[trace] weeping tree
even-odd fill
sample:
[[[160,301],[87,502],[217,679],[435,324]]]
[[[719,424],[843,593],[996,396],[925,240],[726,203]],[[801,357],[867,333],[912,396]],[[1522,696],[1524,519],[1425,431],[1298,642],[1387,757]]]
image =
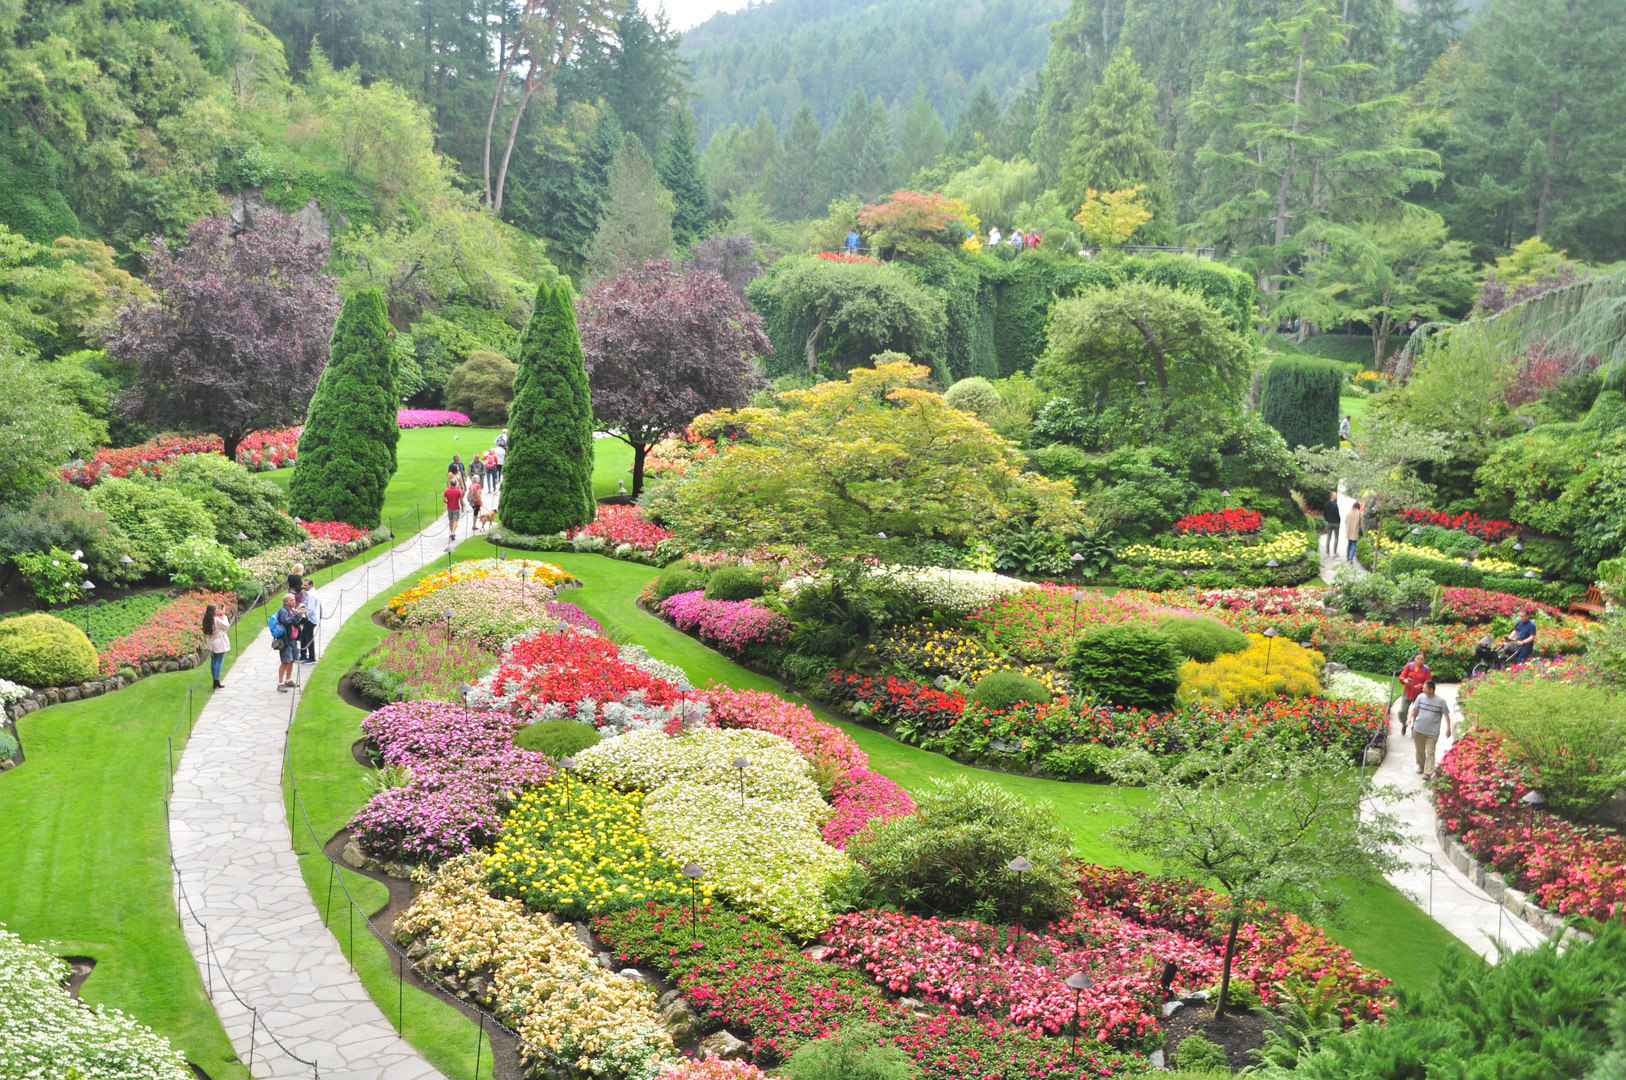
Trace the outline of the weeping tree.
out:
[[[510,442],[504,468],[498,515],[504,528],[532,535],[555,533],[591,522],[597,511],[592,489],[594,421],[588,380],[573,304],[573,292],[567,280],[561,278],[556,285],[540,285],[531,316],[523,336],[509,419]]]
[[[316,388],[301,437],[289,494],[290,514],[309,521],[340,521],[369,530],[380,523],[385,491],[396,469],[399,434],[393,368],[383,296],[378,289],[363,289],[346,300],[333,333],[329,362]]]

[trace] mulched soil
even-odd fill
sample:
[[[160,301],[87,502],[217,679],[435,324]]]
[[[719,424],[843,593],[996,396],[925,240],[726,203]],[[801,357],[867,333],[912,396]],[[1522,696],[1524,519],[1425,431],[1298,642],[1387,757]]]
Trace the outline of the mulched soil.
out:
[[[1221,1047],[1225,1052],[1228,1063],[1234,1071],[1257,1063],[1257,1059],[1248,1054],[1249,1050],[1263,1048],[1264,1033],[1269,1027],[1268,1021],[1256,1013],[1230,1014],[1218,1021],[1212,1018],[1213,1004],[1185,1005],[1161,1024],[1165,1039],[1164,1049],[1168,1061],[1172,1066],[1179,1043],[1189,1035],[1199,1034]]]

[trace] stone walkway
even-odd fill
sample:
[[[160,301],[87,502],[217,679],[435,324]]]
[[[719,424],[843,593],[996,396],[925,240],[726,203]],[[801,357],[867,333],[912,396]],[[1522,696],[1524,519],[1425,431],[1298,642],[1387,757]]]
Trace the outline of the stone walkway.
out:
[[[177,770],[170,805],[170,832],[181,921],[215,1007],[242,1062],[253,1058],[254,1077],[316,1077],[338,1080],[414,1080],[441,1076],[399,1034],[368,994],[325,925],[304,881],[289,832],[282,783],[286,731],[298,691],[276,691],[277,655],[271,651],[263,614],[245,624],[235,646],[242,654],[199,716]],[[330,617],[321,629],[328,638],[371,598],[447,552],[445,516],[417,537],[318,588]],[[298,678],[315,669],[297,666]]]
[[[1398,853],[1408,866],[1388,875],[1387,879],[1463,942],[1486,959],[1495,962],[1501,950],[1498,944],[1514,951],[1529,948],[1546,939],[1521,919],[1513,916],[1453,865],[1436,838],[1436,815],[1417,769],[1412,736],[1400,736],[1399,703],[1391,720],[1388,754],[1376,774],[1376,783],[1398,787],[1406,793],[1405,799],[1387,808],[1399,816],[1413,843]],[[1443,684],[1437,689],[1452,705],[1454,731],[1456,723],[1456,684]],[[1437,745],[1436,758],[1442,757],[1453,741],[1442,735]]]

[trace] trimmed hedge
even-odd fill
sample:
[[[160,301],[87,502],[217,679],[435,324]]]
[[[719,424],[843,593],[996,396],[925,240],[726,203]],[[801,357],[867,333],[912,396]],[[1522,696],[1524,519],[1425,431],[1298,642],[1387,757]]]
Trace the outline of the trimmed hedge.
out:
[[[597,729],[591,725],[571,720],[554,720],[535,723],[520,729],[513,736],[513,744],[522,749],[547,755],[555,760],[573,755],[592,746],[598,745],[602,739]]]
[[[1052,699],[1051,691],[1039,680],[1013,670],[1001,670],[989,674],[978,681],[967,696],[968,701],[976,702],[992,709],[1005,709],[1019,702],[1049,703]]]
[[[656,591],[657,600],[662,602],[677,594],[705,589],[707,583],[705,578],[684,564],[675,564],[666,568],[657,578]]]
[[[298,518],[315,521],[339,521],[368,530],[380,524],[385,490],[396,470],[399,435],[393,359],[388,340],[389,331],[382,294],[376,289],[363,289],[346,300],[334,329],[329,362],[318,384],[299,443],[299,451],[289,491],[289,513]]]
[[[1179,684],[1179,668],[1185,658],[1170,636],[1159,631],[1133,626],[1107,626],[1088,629],[1079,636],[1072,653],[1064,663],[1077,690],[1120,707],[1159,711],[1172,707]]]
[[[0,677],[33,688],[79,684],[98,675],[98,658],[95,648],[82,630],[61,618],[45,613],[34,613],[0,621]]]
[[[1382,554],[1382,571],[1393,577],[1414,573],[1424,574],[1440,586],[1478,588],[1505,593],[1562,608],[1573,595],[1586,592],[1586,585],[1566,582],[1545,582],[1535,579],[1487,574],[1476,566],[1402,553]]]
[[[1249,645],[1249,640],[1243,633],[1212,619],[1196,617],[1173,617],[1160,621],[1158,629],[1172,638],[1179,649],[1187,658],[1202,663],[1211,663],[1220,655],[1244,651]]]
[[[705,583],[705,600],[738,601],[756,598],[768,591],[768,583],[763,572],[737,566],[729,566],[715,569]]]
[[[1265,372],[1261,396],[1261,414],[1266,423],[1280,432],[1289,447],[1306,446],[1336,447],[1340,443],[1338,426],[1340,393],[1343,373],[1340,366],[1332,362],[1299,357],[1284,357],[1274,361]]]
[[[593,520],[597,508],[591,487],[594,456],[591,398],[573,304],[573,294],[568,281],[561,279],[556,286],[539,285],[531,319],[524,332],[509,421],[510,443],[505,463],[499,521],[509,531],[540,536],[579,527]]]

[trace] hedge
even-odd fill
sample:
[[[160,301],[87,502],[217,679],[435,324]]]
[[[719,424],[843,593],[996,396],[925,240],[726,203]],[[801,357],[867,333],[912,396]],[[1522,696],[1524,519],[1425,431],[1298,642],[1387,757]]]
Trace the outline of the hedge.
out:
[[[1391,576],[1418,573],[1425,575],[1439,585],[1447,587],[1469,587],[1501,592],[1561,608],[1565,607],[1571,596],[1587,591],[1585,585],[1568,582],[1546,582],[1536,579],[1488,574],[1472,564],[1468,565],[1401,552],[1382,555],[1382,571]]]
[[[1306,446],[1336,447],[1339,443],[1338,419],[1342,369],[1332,362],[1298,357],[1282,357],[1271,363],[1264,376],[1261,400],[1261,414],[1266,423],[1280,432],[1289,447]]]
[[[49,614],[38,612],[0,621],[0,677],[33,688],[79,684],[98,675],[98,658],[95,648],[82,630],[67,621]]]

